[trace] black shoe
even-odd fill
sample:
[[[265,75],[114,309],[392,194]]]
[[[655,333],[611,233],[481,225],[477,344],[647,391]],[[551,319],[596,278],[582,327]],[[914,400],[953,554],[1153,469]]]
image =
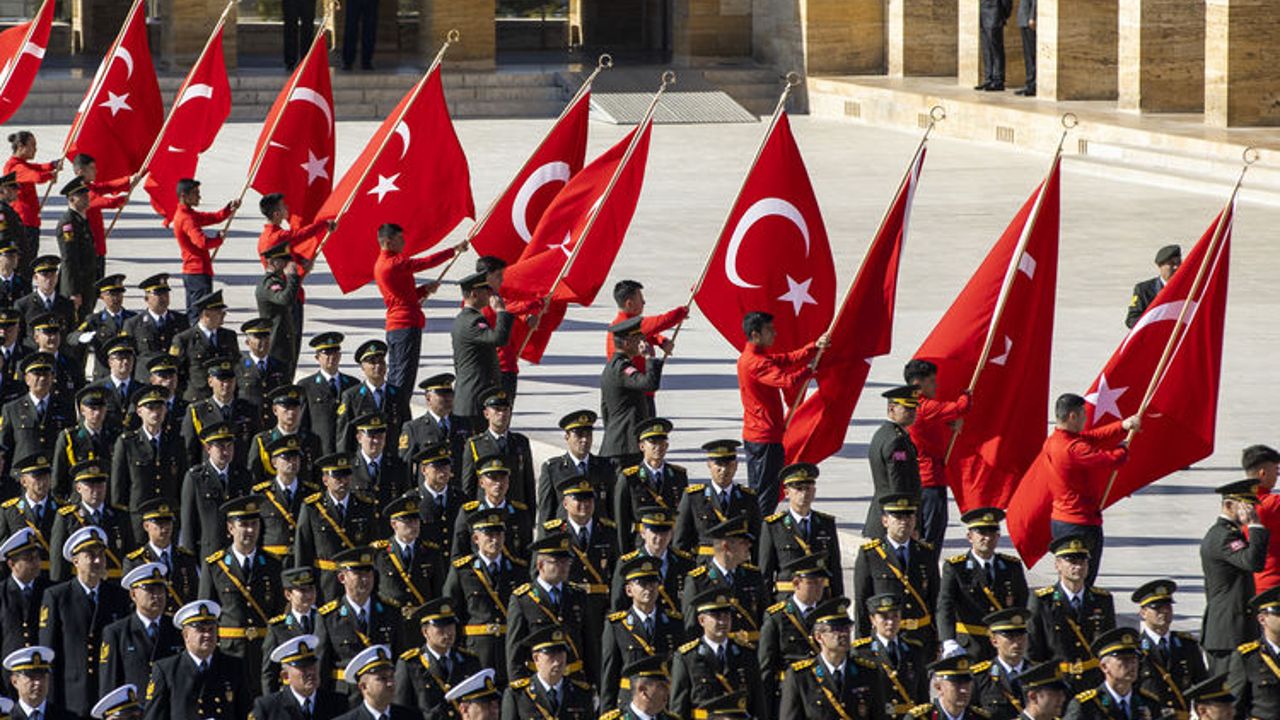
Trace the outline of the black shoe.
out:
[[[369,71],[374,70],[374,66],[371,62],[362,63],[362,70]]]
[[[990,83],[984,83],[974,86],[974,91],[984,91],[990,88]]]
[[[1024,90],[1024,96],[1029,97],[1035,97],[1037,93],[1036,94],[1036,89],[1033,87]]]
[[[992,84],[985,87],[985,91],[994,92],[1002,92],[1005,90],[1005,86],[1002,84]]]

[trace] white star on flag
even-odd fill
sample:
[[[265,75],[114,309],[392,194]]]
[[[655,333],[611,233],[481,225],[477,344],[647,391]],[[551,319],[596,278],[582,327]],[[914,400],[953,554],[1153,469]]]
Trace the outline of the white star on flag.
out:
[[[1093,393],[1087,394],[1084,401],[1095,406],[1094,420],[1095,424],[1108,415],[1113,415],[1118,419],[1123,417],[1117,403],[1118,398],[1128,390],[1128,386],[1116,388],[1109,387],[1104,373],[1100,378],[1097,390]]]
[[[129,93],[125,93],[120,95],[107,91],[109,98],[105,101],[100,103],[100,107],[105,107],[110,109],[113,117],[121,110],[130,110],[134,109],[127,103]]]
[[[789,302],[793,305],[793,311],[797,316],[804,305],[809,304],[818,304],[809,291],[813,278],[807,279],[799,283],[787,274],[786,279],[788,286],[788,291],[784,294],[778,297],[777,300]]]
[[[1018,267],[1019,271],[1024,273],[1029,279],[1033,279],[1037,264],[1036,260],[1028,253],[1024,252],[1019,260]]]
[[[379,174],[376,186],[367,192],[367,194],[379,196],[377,202],[380,204],[385,195],[401,189],[395,185],[395,181],[400,177],[400,172],[388,177]]]
[[[327,179],[330,177],[326,168],[328,157],[317,158],[311,150],[308,150],[308,160],[300,165],[307,174],[308,186],[313,183],[316,179],[321,178]],[[379,203],[383,195],[379,194]]]

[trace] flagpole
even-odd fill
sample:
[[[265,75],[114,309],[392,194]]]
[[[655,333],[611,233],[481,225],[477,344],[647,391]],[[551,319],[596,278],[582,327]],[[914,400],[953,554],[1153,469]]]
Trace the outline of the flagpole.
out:
[[[927,144],[928,139],[937,122],[946,119],[945,107],[935,105],[929,110],[930,121],[922,136],[905,173],[891,201],[890,205],[886,207],[876,231],[872,237],[872,241],[879,237],[884,228],[897,197],[901,194],[908,183]],[[793,399],[784,420],[784,428],[788,426],[794,414],[803,400],[811,379],[827,349],[820,347],[809,365],[810,374],[805,379],[802,386]],[[824,334],[829,336],[834,330],[836,323],[848,302],[861,274],[861,269],[848,286],[838,310]]]
[[[293,74],[286,86],[284,95],[285,99],[285,104],[273,119],[267,133],[262,148],[256,153],[249,172],[237,197],[237,201],[241,202],[255,179],[270,147],[271,140],[284,114],[289,98],[298,84],[300,72]],[[313,52],[325,34],[324,27],[327,16],[322,21],[314,36],[308,51],[307,58]],[[234,207],[222,227],[221,233],[225,238],[237,213],[239,208]],[[225,243],[213,249],[210,260],[214,260]],[[327,14],[331,6],[326,6]],[[328,66],[326,57],[326,72]]]
[[[0,91],[4,90],[21,61],[25,48],[29,44],[39,20],[43,16],[45,8],[52,0],[44,0],[37,11],[36,15],[30,22],[21,44],[18,48],[18,55],[6,71],[0,82]],[[54,175],[48,183],[45,193],[40,205],[41,211],[57,178],[60,167],[55,169]]]
[[[333,221],[338,222],[354,202],[355,196],[367,178],[375,161],[382,153],[398,125],[408,110],[414,103],[431,75],[440,65],[447,50],[452,44],[460,41],[460,32],[456,29],[451,29],[446,34],[446,38],[427,70],[413,89],[409,98],[404,104],[396,118],[396,122],[390,125],[391,129],[385,134],[371,160],[363,170]],[[332,236],[332,229],[328,229],[316,249],[312,262],[319,256],[321,251]]]
[[[585,243],[607,199],[618,182],[642,136],[644,126],[651,123],[659,101],[668,86],[675,84],[677,75],[671,70],[666,70],[661,77],[661,83],[617,167],[599,200],[594,204],[583,230],[547,294],[543,299],[541,308],[535,316],[535,324],[531,324],[531,330],[536,327],[536,323],[546,312],[556,291],[570,270]],[[525,336],[517,352],[517,358],[521,355],[533,333],[529,332]]]
[[[125,195],[125,200],[116,211],[110,223],[104,233],[104,240],[110,236],[133,192],[149,172],[149,165],[158,150],[175,112],[191,80],[191,76],[189,71],[178,91],[173,104],[143,163],[131,182],[128,190]],[[226,18],[235,5],[236,0],[229,0],[210,34],[202,50],[192,67],[193,70],[199,66],[214,40],[224,25]]]
[[[799,73],[791,71],[784,76],[785,85],[780,95],[765,133],[762,137],[753,160],[743,178],[738,192],[734,198],[735,204],[745,188],[746,184],[759,160],[773,131],[780,119],[792,91],[803,81]],[[686,310],[685,317],[680,320],[673,330],[668,347],[673,347],[696,296],[705,280],[716,250],[719,246],[719,238],[723,237],[732,215],[732,205],[730,212],[726,214],[717,242],[708,255],[700,274],[691,288],[689,298],[683,306]],[[664,358],[669,356],[668,352],[664,349]]]
[[[991,354],[997,330],[1011,292],[1012,286],[1042,208],[1048,179],[1060,162],[1063,148],[1067,134],[1078,125],[1078,117],[1073,113],[1067,112],[1060,119],[1063,128],[1049,171],[1046,175],[1027,220],[1024,224],[1021,236],[1008,268],[987,333],[983,348],[966,391],[969,395],[973,393]],[[961,428],[953,427],[944,458],[944,465],[949,461]]]
[[[1233,207],[1247,170],[1259,157],[1257,149],[1251,146],[1245,149],[1242,156],[1243,163],[1238,178],[1220,215],[1215,230],[1187,296],[1183,299],[1181,308],[1154,372],[1151,377],[1135,416],[1140,419],[1145,413],[1159,385],[1160,380],[1172,358],[1174,348],[1178,345],[1186,331],[1184,321],[1189,310],[1193,304],[1198,304],[1198,300],[1192,301],[1201,290],[1209,265],[1214,262],[1221,239],[1225,234],[1227,211],[1232,210],[1232,222],[1234,218]],[[1118,474],[1117,468],[1111,472],[1099,509],[1105,509]],[[1125,438],[1124,443],[1131,443],[1137,434],[1137,429],[1130,429]]]

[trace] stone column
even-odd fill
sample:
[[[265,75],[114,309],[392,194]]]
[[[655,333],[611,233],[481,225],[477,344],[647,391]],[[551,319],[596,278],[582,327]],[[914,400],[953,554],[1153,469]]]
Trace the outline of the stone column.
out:
[[[1203,110],[1205,66],[1205,8],[1202,3],[1183,0],[1119,0],[1118,77],[1118,104],[1121,109],[1151,112],[1198,112]]]
[[[1205,119],[1207,124],[1220,127],[1280,125],[1280,75],[1275,71],[1280,64],[1280,16],[1271,0],[1206,0],[1205,66]]]
[[[168,0],[161,4],[162,24],[159,65],[184,72],[189,69],[203,49],[215,24],[226,6],[225,0]],[[226,17],[222,38],[223,50],[228,68],[235,68],[237,64],[237,13],[234,7]]]
[[[958,46],[957,4],[944,0],[888,0],[888,73],[892,76],[944,76],[956,74]]]
[[[974,0],[957,0],[958,34],[957,80],[959,85],[972,87],[982,82],[985,77],[981,48],[980,4]],[[1017,25],[1017,11],[1019,3],[1015,0],[1013,4],[1014,10],[1004,28],[1004,40],[1006,55],[1006,88],[1015,89],[1025,84],[1025,67],[1020,29]]]
[[[726,57],[749,57],[752,53],[752,0],[674,0],[673,27],[673,60],[676,65],[687,65],[700,59]]]
[[[1117,0],[1039,0],[1037,23],[1037,96],[1051,100],[1112,100],[1117,98],[1118,36]]]
[[[126,0],[75,0],[72,4],[72,42],[71,53],[102,57],[108,51],[128,13],[131,3]]]
[[[474,0],[421,0],[418,47],[424,65],[431,62],[450,30],[457,29],[461,36],[459,42],[450,47],[445,60],[451,64],[460,63],[466,66],[487,69],[495,66],[495,2]]]
[[[806,75],[829,74],[883,74],[886,66],[885,22],[886,14],[883,0],[800,0],[796,2],[779,2],[775,0],[754,0],[752,51],[757,60],[785,72],[794,70]]]

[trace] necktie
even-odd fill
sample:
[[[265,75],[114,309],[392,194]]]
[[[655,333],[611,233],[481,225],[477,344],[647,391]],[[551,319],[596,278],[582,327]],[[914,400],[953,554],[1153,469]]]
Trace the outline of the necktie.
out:
[[[887,652],[891,665],[896,668],[899,664],[899,653],[897,643],[893,641],[890,641],[887,646]]]
[[[402,548],[401,556],[403,564],[407,569],[412,564],[412,547],[407,545]]]
[[[302,713],[305,718],[311,718],[312,714],[312,702],[310,698],[305,698],[302,708]]]
[[[1169,657],[1169,647],[1167,638],[1163,637],[1159,641],[1158,646],[1161,664],[1167,665]]]
[[[446,496],[442,493],[435,497],[436,510],[439,517],[443,518],[446,508]]]
[[[548,692],[548,698],[552,714],[557,713],[559,708],[559,691],[555,688],[550,688]]]
[[[171,569],[169,552],[167,549],[163,551],[162,550],[160,559],[167,569]]]
[[[33,585],[29,584],[22,588],[22,593],[25,601],[29,602],[32,598],[34,593],[34,589]]]
[[[844,668],[836,669],[832,674],[832,678],[836,687],[836,694],[838,698],[843,695],[844,681]]]
[[[217,349],[216,334],[211,332],[207,334],[207,338],[210,349],[216,351]]]
[[[644,629],[648,637],[653,637],[654,631],[654,621],[652,616],[648,616],[643,622]]]
[[[551,602],[554,607],[559,608],[560,604],[560,598],[561,592],[558,587],[552,587],[550,590],[550,594]]]
[[[283,491],[284,498],[286,507],[291,506],[293,497],[293,491],[286,487]]]
[[[901,545],[895,550],[900,568],[905,570],[908,566],[908,560],[907,545]]]
[[[507,436],[503,435],[498,438],[498,443],[499,453],[505,456],[507,454],[508,442]]]
[[[147,624],[146,632],[150,640],[154,641],[156,637],[157,631],[157,623],[153,621]]]
[[[197,665],[197,676],[203,675],[207,671],[208,667],[208,661],[201,660]]]
[[[383,391],[380,389],[375,389],[373,393],[375,404],[378,409],[381,409],[383,400]]]
[[[128,396],[127,385],[124,383],[120,383],[118,386],[119,393],[121,398],[121,401],[127,404]]]
[[[46,310],[52,310],[54,302],[52,298],[47,298],[44,303]]]
[[[152,438],[151,443],[154,455],[157,456],[160,454],[160,437]]]
[[[339,524],[343,524],[345,521],[345,504],[337,504],[336,509],[336,513]]]
[[[808,539],[810,531],[810,519],[807,517],[801,519],[799,524],[800,526],[800,531],[803,538]]]
[[[251,575],[252,569],[252,562],[251,558],[246,558],[242,563],[241,567],[243,575],[247,578]]]
[[[587,527],[583,527],[579,529],[577,536],[577,543],[580,549],[585,550],[587,549],[589,541]]]
[[[335,397],[340,397],[342,391],[341,384],[339,379],[336,375],[332,381],[332,385]]]
[[[95,526],[101,526],[101,513],[96,510],[89,512],[90,523]]]
[[[37,414],[38,421],[43,421],[44,417],[47,407],[47,400],[40,400],[37,404],[36,410]]]
[[[380,461],[372,461],[368,465],[370,477],[376,482],[377,478],[378,479],[380,467]]]
[[[299,616],[299,623],[304,635],[305,634],[311,634],[312,630],[312,622],[310,613]]]
[[[367,634],[367,614],[362,608],[357,615],[357,620],[358,626],[361,632]]]
[[[88,591],[88,598],[91,606],[96,612],[98,598],[97,597],[97,588]]]
[[[577,471],[579,475],[583,476],[587,476],[587,463],[584,461],[579,461],[577,464]]]
[[[451,674],[451,662],[449,657],[447,654],[440,657],[440,664],[444,679],[445,678],[449,678]]]
[[[498,563],[495,561],[486,564],[486,569],[485,571],[491,583],[495,584],[497,583],[500,569]]]
[[[43,713],[39,710],[33,710],[33,712],[28,716],[29,720],[42,720]]]
[[[45,509],[44,503],[38,503],[34,505],[34,509],[37,519],[37,525],[41,522],[43,518]]]
[[[725,646],[721,645],[716,651],[716,655],[719,666],[722,673],[726,672],[727,660],[725,650]]]
[[[995,585],[995,572],[994,561],[986,562],[986,574],[988,587]]]
[[[221,406],[221,412],[224,421],[229,421],[231,413],[231,408],[230,404]]]
[[[1123,699],[1119,699],[1117,703],[1118,708],[1122,717],[1129,718],[1128,706],[1128,702]]]
[[[1076,596],[1070,599],[1070,604],[1073,614],[1078,616],[1080,612],[1082,604],[1080,596]]]
[[[440,425],[442,435],[447,438],[450,433],[450,429],[449,422],[447,417],[441,418]]]
[[[259,360],[257,364],[258,370],[260,375],[266,375],[266,363],[265,359],[263,360]]]

